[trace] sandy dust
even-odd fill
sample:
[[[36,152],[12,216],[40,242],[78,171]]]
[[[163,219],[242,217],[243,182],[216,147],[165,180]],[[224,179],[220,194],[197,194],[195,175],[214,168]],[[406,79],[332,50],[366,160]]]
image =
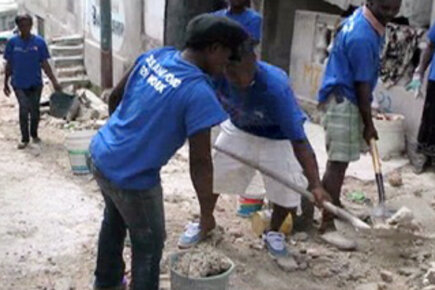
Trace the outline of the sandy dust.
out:
[[[58,290],[91,289],[95,261],[97,237],[103,210],[102,199],[95,183],[89,176],[78,177],[71,174],[66,150],[63,145],[67,130],[62,122],[44,115],[41,125],[42,145],[22,151],[15,150],[18,139],[18,114],[15,98],[8,99],[0,94],[0,282],[0,289],[7,290],[53,289]],[[219,200],[216,211],[216,219],[222,230],[205,243],[231,259],[237,266],[231,278],[231,289],[243,290],[282,289],[326,290],[331,289],[355,289],[359,286],[371,283],[388,290],[413,289],[418,290],[428,286],[429,279],[424,279],[435,259],[434,242],[426,240],[414,240],[392,241],[363,236],[344,224],[338,223],[339,228],[346,236],[356,239],[359,246],[357,252],[341,252],[322,243],[315,231],[307,231],[308,236],[301,239],[295,235],[288,238],[288,247],[298,260],[299,267],[292,272],[284,271],[269,256],[263,247],[262,242],[251,230],[250,221],[236,217],[236,197],[222,196]],[[176,243],[187,222],[198,217],[199,208],[189,176],[187,149],[183,147],[163,170],[162,174],[165,202],[167,239],[162,266],[162,274],[168,274],[168,255],[177,251]],[[400,169],[403,185],[397,188],[386,185],[388,200],[401,206],[408,205],[425,231],[434,230],[435,210],[435,175],[432,171],[416,177],[410,167]],[[347,199],[348,194],[357,190],[363,193],[376,204],[376,187],[374,183],[348,178],[344,187],[343,204],[357,214],[363,214],[369,210],[365,205]],[[124,256],[130,260],[130,250],[127,246]]]

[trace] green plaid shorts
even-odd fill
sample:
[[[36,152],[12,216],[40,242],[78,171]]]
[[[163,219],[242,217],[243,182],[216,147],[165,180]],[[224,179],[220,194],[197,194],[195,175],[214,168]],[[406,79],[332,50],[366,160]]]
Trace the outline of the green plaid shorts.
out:
[[[369,149],[363,137],[363,131],[364,127],[358,107],[346,98],[340,97],[332,94],[326,108],[326,112],[323,118],[323,124],[326,134],[326,148],[329,161],[350,162],[359,160],[361,152],[365,152]]]

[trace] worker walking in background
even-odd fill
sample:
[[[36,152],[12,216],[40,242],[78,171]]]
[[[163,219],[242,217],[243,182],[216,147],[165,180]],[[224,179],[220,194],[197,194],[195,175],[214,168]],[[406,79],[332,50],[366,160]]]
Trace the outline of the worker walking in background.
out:
[[[42,80],[41,67],[51,81],[53,86],[56,91],[62,90],[48,62],[50,57],[46,43],[43,38],[31,33],[33,22],[32,17],[27,14],[16,16],[15,21],[19,31],[19,35],[12,37],[8,42],[5,49],[4,56],[6,63],[4,86],[4,93],[8,98],[11,93],[11,89],[9,85],[10,78],[12,78],[11,83],[19,104],[19,118],[21,133],[21,141],[18,145],[18,149],[22,149],[26,148],[30,141],[31,136],[35,144],[41,141],[38,135],[38,128],[40,117],[40,101],[43,84]],[[29,115],[30,117],[30,132],[29,129]]]
[[[368,0],[366,5],[356,10],[349,18],[345,19],[341,25],[334,41],[334,45],[329,58],[319,96],[320,107],[326,111],[324,121],[328,159],[322,185],[331,195],[335,205],[341,206],[340,197],[341,190],[349,162],[355,161],[360,158],[360,152],[366,149],[371,140],[379,138],[372,117],[371,104],[373,98],[372,94],[376,86],[381,63],[380,58],[383,47],[386,24],[398,14],[401,6],[401,0]],[[346,239],[337,233],[333,222],[334,217],[324,211],[321,230],[324,234],[322,237],[325,241],[345,250],[351,250],[356,248],[356,243]]]
[[[213,170],[211,154],[210,129],[225,120],[227,116],[218,101],[209,76],[221,74],[231,58],[238,59],[239,47],[249,36],[238,23],[225,18],[204,14],[192,19],[187,28],[187,39],[184,50],[180,52],[172,48],[163,48],[146,52],[137,59],[133,68],[124,77],[113,91],[109,99],[110,118],[105,126],[101,128],[90,144],[91,157],[90,164],[103,195],[105,203],[104,219],[102,223],[99,239],[95,285],[95,289],[126,289],[126,284],[123,280],[125,266],[122,253],[127,228],[131,239],[132,249],[132,290],[158,290],[159,284],[160,263],[165,237],[165,225],[160,170],[183,144],[189,139],[191,179],[201,205],[201,228],[208,231],[216,227],[212,212],[214,206],[213,185]]]
[[[415,172],[418,173],[422,173],[427,165],[435,161],[435,83],[435,60],[434,56],[435,50],[435,24],[430,29],[427,36],[427,45],[420,58],[420,62],[414,73],[413,81],[408,85],[407,89],[415,91],[417,97],[423,97],[423,94],[421,90],[427,68],[431,65],[428,78],[425,103],[418,136],[418,140],[417,152],[423,154],[425,157],[425,161],[417,165]]]

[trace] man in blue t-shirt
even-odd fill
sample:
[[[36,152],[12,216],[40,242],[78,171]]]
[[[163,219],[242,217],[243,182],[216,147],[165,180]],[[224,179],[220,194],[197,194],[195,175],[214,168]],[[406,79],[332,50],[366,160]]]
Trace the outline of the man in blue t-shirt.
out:
[[[315,155],[306,136],[303,126],[305,119],[305,115],[301,110],[288,83],[288,75],[280,69],[264,62],[258,62],[252,48],[242,58],[240,63],[234,62],[227,68],[226,79],[222,79],[216,82],[219,98],[230,119],[223,124],[221,132],[216,141],[216,146],[255,164],[265,168],[303,188],[309,187],[313,193],[319,206],[328,195],[321,185]],[[291,210],[295,214],[300,209],[301,199],[299,194],[287,188],[283,185],[264,174],[263,179],[267,197],[274,206],[271,221],[271,228],[264,236],[265,242],[270,254],[276,257],[282,257],[288,254],[285,244],[285,235],[278,231]],[[237,161],[219,151],[214,154],[214,191],[217,197],[219,193],[232,194],[245,193],[254,177],[256,170]],[[198,224],[190,223],[179,241],[179,248],[189,248],[200,241],[205,232]]]
[[[420,58],[419,66],[416,68],[412,82],[407,87],[408,90],[414,90],[417,98],[424,96],[421,90],[427,68],[431,66],[428,77],[426,92],[426,96],[424,108],[418,135],[418,144],[417,151],[425,156],[422,161],[417,164],[413,164],[415,169],[415,173],[422,173],[425,169],[427,165],[434,162],[435,152],[435,56],[434,58],[435,50],[435,25],[432,25],[427,34],[427,46],[424,50]]]
[[[348,18],[343,21],[335,38],[334,45],[329,58],[319,96],[320,107],[326,109],[324,124],[326,132],[326,144],[328,156],[328,161],[323,179],[323,184],[326,190],[330,193],[335,204],[340,205],[340,194],[348,163],[360,159],[360,152],[367,147],[371,140],[377,139],[377,132],[373,123],[371,109],[372,93],[377,83],[381,63],[380,56],[382,51],[386,24],[393,19],[400,9],[401,0],[369,0],[366,5],[358,9]],[[346,240],[334,231],[333,218],[325,213],[321,230],[326,233],[321,237],[327,242],[344,249],[350,250],[356,248],[356,242]]]
[[[90,146],[90,165],[103,194],[105,202],[105,212],[100,234],[97,262],[95,289],[124,289],[124,263],[122,257],[124,239],[128,228],[132,245],[132,289],[158,290],[160,263],[165,236],[165,228],[160,170],[183,144],[189,139],[191,179],[201,204],[201,227],[208,231],[215,227],[215,221],[211,210],[213,205],[213,174],[210,144],[210,128],[224,121],[227,117],[217,99],[209,76],[221,74],[231,58],[238,58],[239,45],[250,37],[237,22],[224,18],[206,14],[193,18],[187,28],[187,39],[184,50],[180,52],[172,48],[163,48],[149,51],[139,57],[132,68],[119,83],[111,94],[109,101],[110,118],[93,139]]]
[[[8,42],[5,49],[4,56],[6,63],[4,85],[4,92],[7,97],[11,95],[11,90],[9,86],[9,81],[12,76],[11,83],[17,97],[19,105],[19,117],[21,133],[21,141],[18,145],[18,149],[23,149],[28,145],[31,136],[36,144],[41,141],[38,135],[38,126],[40,117],[39,104],[43,85],[42,80],[41,67],[52,82],[53,86],[56,91],[61,91],[61,88],[57,81],[47,60],[50,56],[44,39],[31,33],[33,23],[31,15],[26,14],[17,16],[15,21],[19,31],[19,35],[12,37]],[[29,132],[29,114],[30,116],[30,135]]]
[[[220,16],[227,17],[236,21],[240,23],[247,31],[255,42],[259,43],[261,39],[262,21],[262,16],[257,12],[249,7],[250,0],[229,0],[229,8],[224,9],[214,12],[215,15]]]

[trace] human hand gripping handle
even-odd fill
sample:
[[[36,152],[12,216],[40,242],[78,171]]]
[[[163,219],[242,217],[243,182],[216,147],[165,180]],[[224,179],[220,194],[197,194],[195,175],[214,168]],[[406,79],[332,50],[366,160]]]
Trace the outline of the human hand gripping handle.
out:
[[[322,186],[319,186],[312,189],[311,192],[313,194],[315,202],[315,205],[319,208],[323,208],[326,201],[327,202],[331,202],[332,200],[332,199],[329,194]]]

